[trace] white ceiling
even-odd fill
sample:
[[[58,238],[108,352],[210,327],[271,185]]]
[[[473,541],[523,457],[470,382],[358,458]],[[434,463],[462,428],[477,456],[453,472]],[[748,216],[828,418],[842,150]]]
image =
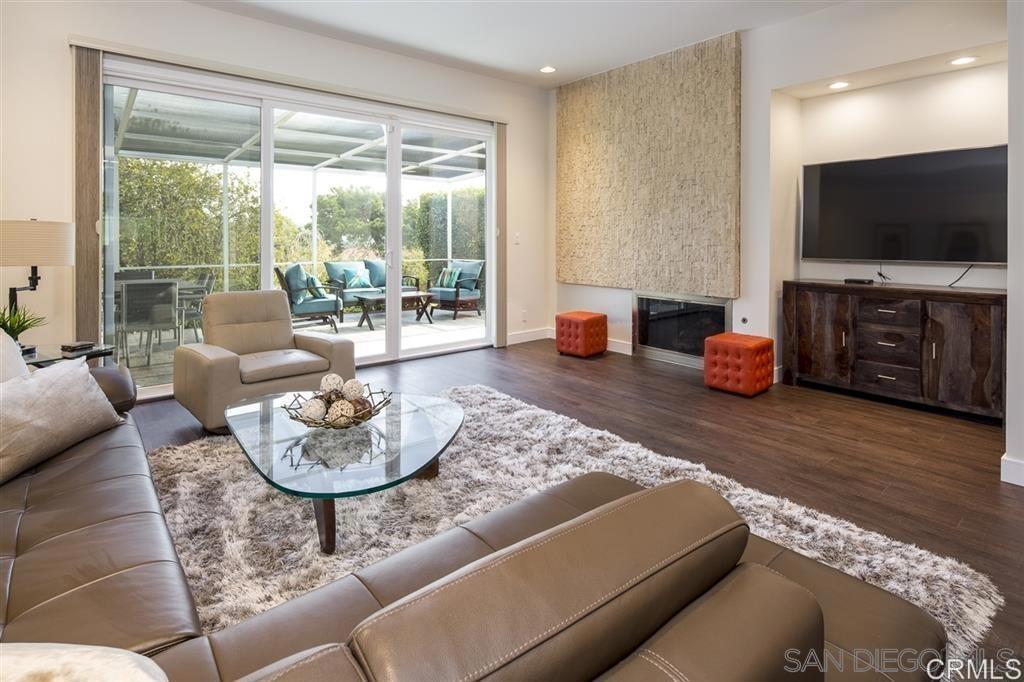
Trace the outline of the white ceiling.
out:
[[[356,43],[532,85],[551,87],[637,61],[725,33],[781,22],[837,3],[831,0],[741,0],[529,1],[499,0],[490,2],[326,0],[239,0],[234,2],[196,0],[210,7]],[[539,74],[539,67],[552,64],[558,70],[552,74]]]

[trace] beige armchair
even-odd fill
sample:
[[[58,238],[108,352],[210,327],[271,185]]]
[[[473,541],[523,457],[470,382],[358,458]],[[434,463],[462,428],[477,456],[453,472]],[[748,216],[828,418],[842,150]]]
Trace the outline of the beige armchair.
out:
[[[223,431],[225,427],[224,409],[228,404],[247,398],[281,392],[317,389],[324,374],[336,373],[348,379],[354,377],[354,344],[349,340],[332,335],[293,332],[287,296],[284,291],[252,291],[209,294],[204,301],[203,310],[204,343],[189,344],[178,347],[175,352],[173,373],[174,397],[196,417],[206,429]]]

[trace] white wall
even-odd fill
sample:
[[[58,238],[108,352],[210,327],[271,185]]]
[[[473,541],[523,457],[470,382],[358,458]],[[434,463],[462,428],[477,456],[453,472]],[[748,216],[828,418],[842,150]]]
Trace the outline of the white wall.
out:
[[[786,94],[774,92],[771,99],[770,146],[770,172],[773,179],[770,201],[772,225],[777,226],[771,244],[771,279],[775,289],[770,301],[769,319],[774,321],[772,332],[775,338],[781,338],[782,330],[781,302],[782,296],[782,282],[796,277],[799,244],[800,192],[802,114],[800,100]],[[777,360],[781,360],[781,352],[777,352]]]
[[[774,264],[773,240],[787,238],[792,225],[773,221],[773,191],[789,191],[773,185],[771,167],[772,93],[785,87],[999,41],[1006,39],[1005,4],[1001,2],[902,3],[847,2],[784,22],[744,33],[743,52],[741,263],[741,297],[733,303],[734,330],[770,336],[776,329],[772,300],[779,285],[772,276],[785,268]]]
[[[513,274],[508,287],[509,333],[549,326],[552,313],[548,292],[554,275],[548,263],[547,196],[554,179],[548,175],[548,94],[542,90],[254,20],[191,3],[172,0],[165,2],[76,2],[0,3],[0,149],[0,213],[5,218],[73,219],[72,68],[68,36],[77,35],[326,84],[332,87],[420,103],[444,109],[491,115],[508,122],[508,232],[519,235],[518,244],[508,243],[508,269]],[[72,337],[73,274],[46,268],[40,291],[23,296],[24,304],[51,319],[48,326],[24,337],[26,341],[57,342]],[[4,287],[27,276],[27,270],[10,268],[1,273]]]
[[[1009,223],[1008,314],[1007,364],[1006,451],[1002,464],[1002,480],[1024,486],[1024,358],[1019,351],[1024,347],[1024,244],[1024,170],[1024,2],[1009,2],[1010,131]]]
[[[908,80],[864,89],[801,100],[800,147],[803,165],[935,151],[1007,144],[1007,64],[1001,63]],[[898,283],[947,285],[963,272],[963,266],[920,265],[886,265],[883,270]],[[842,279],[846,277],[874,277],[878,263],[836,263],[804,260],[799,263],[799,277],[814,279]],[[979,267],[971,270],[959,284],[963,286],[1006,288],[1006,267]],[[773,181],[791,183],[773,168]]]

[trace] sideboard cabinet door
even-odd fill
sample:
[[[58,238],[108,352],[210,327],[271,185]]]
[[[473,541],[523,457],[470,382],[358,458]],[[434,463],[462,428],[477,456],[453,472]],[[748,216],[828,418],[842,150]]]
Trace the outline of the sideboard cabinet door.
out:
[[[850,295],[803,289],[796,293],[797,351],[797,367],[799,376],[839,385],[850,385],[852,372],[853,327]]]
[[[1003,387],[1004,359],[1004,310],[1002,306],[987,304],[927,301],[922,358],[923,392],[926,399],[942,406],[990,416],[1002,416],[1004,396]]]

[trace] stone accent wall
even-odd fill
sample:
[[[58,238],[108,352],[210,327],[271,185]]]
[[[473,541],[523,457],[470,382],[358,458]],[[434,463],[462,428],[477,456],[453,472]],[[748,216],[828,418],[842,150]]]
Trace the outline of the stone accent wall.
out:
[[[559,87],[557,94],[556,253],[557,280],[561,282],[620,288],[677,295],[695,294],[727,298],[739,297],[740,115],[740,36],[732,33]]]

